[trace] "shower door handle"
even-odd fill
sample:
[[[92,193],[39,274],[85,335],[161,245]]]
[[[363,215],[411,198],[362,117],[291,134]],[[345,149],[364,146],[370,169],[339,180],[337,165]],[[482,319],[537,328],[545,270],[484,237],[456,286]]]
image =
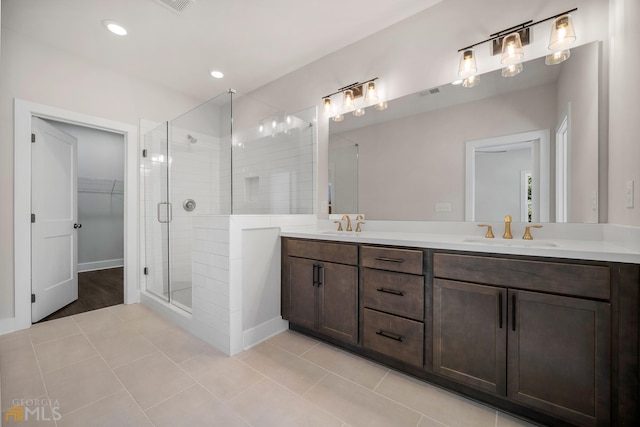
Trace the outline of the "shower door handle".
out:
[[[157,218],[158,222],[163,223],[170,223],[172,220],[172,204],[169,202],[159,202],[157,205]],[[167,205],[167,219],[162,221],[161,216],[161,206],[163,205]]]

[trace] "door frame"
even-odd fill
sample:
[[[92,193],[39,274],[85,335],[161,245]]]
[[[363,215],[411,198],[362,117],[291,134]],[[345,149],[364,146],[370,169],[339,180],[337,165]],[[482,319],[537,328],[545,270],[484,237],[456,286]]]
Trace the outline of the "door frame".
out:
[[[31,147],[30,140],[32,116],[121,134],[124,138],[125,186],[124,213],[124,304],[139,303],[140,297],[138,274],[139,268],[138,215],[139,211],[138,162],[138,130],[136,126],[45,105],[34,103],[16,98],[14,102],[14,305],[15,309],[13,331],[31,327],[31,239],[19,237],[31,235]]]

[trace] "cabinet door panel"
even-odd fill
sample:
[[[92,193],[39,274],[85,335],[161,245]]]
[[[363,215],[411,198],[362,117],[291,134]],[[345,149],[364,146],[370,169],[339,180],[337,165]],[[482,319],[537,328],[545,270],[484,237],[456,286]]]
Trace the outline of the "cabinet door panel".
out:
[[[510,398],[561,417],[579,425],[595,425],[609,420],[609,353],[610,305],[602,302],[523,291],[509,291],[509,319],[512,323],[509,328],[508,345],[509,360],[508,371],[509,382],[508,387]]]
[[[433,371],[439,374],[492,393],[506,394],[506,296],[506,289],[439,279],[434,279],[433,288],[433,340]]]
[[[313,329],[317,329],[318,320],[317,297],[318,288],[314,284],[314,266],[315,262],[312,260],[289,257],[289,283],[290,299],[289,320],[294,323]]]
[[[320,284],[320,331],[326,334],[351,343],[357,343],[358,339],[358,267],[329,263],[321,263],[319,276]]]

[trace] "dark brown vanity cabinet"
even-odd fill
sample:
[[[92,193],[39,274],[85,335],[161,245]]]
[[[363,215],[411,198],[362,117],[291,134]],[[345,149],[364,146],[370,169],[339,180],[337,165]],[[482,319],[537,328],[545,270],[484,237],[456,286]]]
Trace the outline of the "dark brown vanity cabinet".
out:
[[[635,264],[479,253],[282,238],[282,316],[290,321],[290,328],[314,336],[432,383],[545,425],[562,426],[640,426],[640,266]]]
[[[367,246],[361,246],[361,267],[362,297],[361,302],[363,317],[363,347],[415,366],[423,367],[425,299],[425,280],[423,274],[423,251]]]
[[[433,368],[435,373],[494,394],[505,396],[528,407],[535,408],[578,425],[608,424],[610,417],[610,353],[611,317],[609,299],[609,267],[516,260],[436,253],[434,257]],[[585,289],[579,290],[570,282],[578,278]],[[566,269],[575,272],[575,277],[566,276]],[[591,298],[602,297],[604,301]]]
[[[358,271],[357,262],[358,247],[354,245],[288,239],[283,241],[283,253],[286,258],[283,263],[282,282],[282,309],[283,317],[291,322],[345,342],[354,344],[358,342]]]

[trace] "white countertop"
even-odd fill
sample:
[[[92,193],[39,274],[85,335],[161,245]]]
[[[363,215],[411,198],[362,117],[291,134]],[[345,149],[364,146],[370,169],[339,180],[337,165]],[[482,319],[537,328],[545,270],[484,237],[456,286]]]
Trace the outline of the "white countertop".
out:
[[[281,236],[288,237],[347,242],[451,250],[490,253],[578,259],[629,263],[640,264],[640,251],[624,247],[613,243],[600,240],[544,239],[524,240],[514,237],[514,239],[503,239],[496,234],[496,239],[485,239],[481,234],[444,234],[428,232],[390,231],[366,230],[360,233],[350,232],[339,232],[319,225],[307,227],[289,227],[281,229]]]

